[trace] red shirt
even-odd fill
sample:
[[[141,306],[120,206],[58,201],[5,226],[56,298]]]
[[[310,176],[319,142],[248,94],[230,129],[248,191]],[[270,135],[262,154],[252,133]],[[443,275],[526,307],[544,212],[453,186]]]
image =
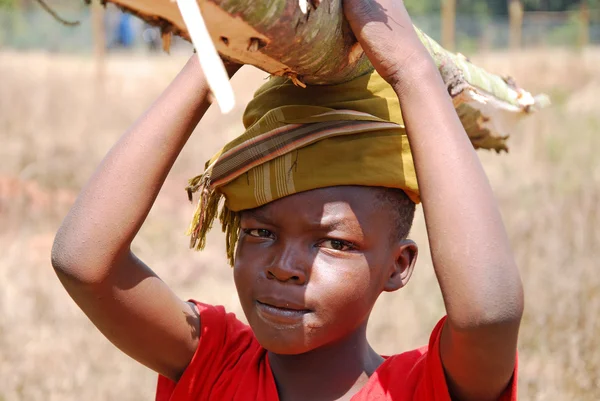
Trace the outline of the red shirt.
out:
[[[266,350],[260,346],[249,326],[242,323],[231,313],[226,313],[223,307],[197,303],[201,316],[201,335],[197,351],[185,372],[177,383],[160,375],[157,388],[156,401],[183,401],[226,400],[247,401],[251,400],[270,401],[278,401],[278,396],[275,382],[270,368]],[[353,397],[351,401],[451,401],[448,390],[439,351],[440,335],[445,318],[435,326],[430,338],[429,346],[389,357],[379,367],[360,391]],[[511,383],[499,401],[517,401],[517,370],[515,366],[515,373]]]

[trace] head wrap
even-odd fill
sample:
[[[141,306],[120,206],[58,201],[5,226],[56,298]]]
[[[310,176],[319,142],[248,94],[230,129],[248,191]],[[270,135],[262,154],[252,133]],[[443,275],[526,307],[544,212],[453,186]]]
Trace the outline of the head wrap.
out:
[[[226,145],[206,164],[204,173],[190,180],[188,194],[191,201],[193,193],[200,192],[200,198],[188,232],[191,237],[191,247],[201,249],[205,246],[206,235],[218,213],[220,199],[225,198],[220,215],[223,230],[226,234],[228,259],[232,264],[239,231],[239,211],[255,208],[294,193],[325,187],[346,185],[375,186],[402,189],[416,204],[420,201],[415,171],[396,93],[375,71],[345,83],[334,85],[299,87],[287,78],[273,77],[255,93],[253,100],[248,104],[243,120],[246,132]]]

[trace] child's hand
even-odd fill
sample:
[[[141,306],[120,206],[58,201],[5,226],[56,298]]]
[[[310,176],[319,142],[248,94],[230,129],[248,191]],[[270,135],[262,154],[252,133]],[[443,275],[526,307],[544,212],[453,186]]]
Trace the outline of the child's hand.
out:
[[[420,61],[431,62],[431,58],[420,41],[414,29],[409,15],[402,0],[343,0],[344,13],[349,22],[354,33],[377,72],[389,83],[393,86],[400,80],[402,74],[406,69],[409,60],[414,64],[420,65]]]

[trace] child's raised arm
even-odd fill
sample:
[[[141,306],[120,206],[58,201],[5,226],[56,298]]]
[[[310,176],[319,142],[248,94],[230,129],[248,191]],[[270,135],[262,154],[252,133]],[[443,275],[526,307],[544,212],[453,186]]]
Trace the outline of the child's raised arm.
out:
[[[181,300],[142,262],[130,250],[131,243],[148,214],[167,175],[184,145],[210,104],[208,100],[209,89],[195,55],[154,104],[112,148],[83,190],[57,233],[52,252],[52,263],[61,281],[73,299],[105,336],[124,352],[154,370],[172,379],[177,379],[187,366],[195,351],[199,335],[199,318],[194,307]],[[230,74],[237,70],[237,66],[229,66]]]
[[[448,317],[441,339],[441,356],[452,394],[462,401],[496,400],[510,382],[515,365],[517,338],[523,307],[522,285],[500,214],[485,173],[456,113],[436,66],[415,33],[409,16],[401,0],[344,0],[345,13],[364,50],[377,70],[394,88],[400,101],[416,169],[435,271],[442,291]]]

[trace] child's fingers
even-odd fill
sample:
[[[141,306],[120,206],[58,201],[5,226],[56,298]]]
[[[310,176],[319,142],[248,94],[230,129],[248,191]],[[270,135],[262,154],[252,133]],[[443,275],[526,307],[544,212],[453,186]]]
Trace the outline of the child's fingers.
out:
[[[412,22],[403,2],[399,0],[343,0],[344,12],[354,33],[371,62],[381,76],[391,83],[410,57],[417,51],[425,51],[413,27]]]

